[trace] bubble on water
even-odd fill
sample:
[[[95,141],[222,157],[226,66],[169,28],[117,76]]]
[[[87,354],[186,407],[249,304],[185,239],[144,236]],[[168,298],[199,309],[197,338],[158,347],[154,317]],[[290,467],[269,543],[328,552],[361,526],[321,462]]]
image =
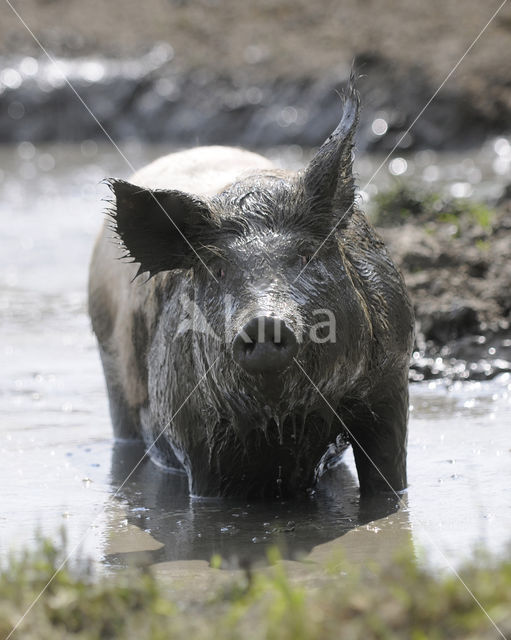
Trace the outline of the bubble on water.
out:
[[[17,120],[22,119],[25,114],[25,108],[23,104],[19,101],[15,100],[8,105],[7,112],[10,118]]]
[[[35,155],[36,151],[35,147],[32,143],[27,141],[22,141],[17,147],[17,152],[19,157],[23,160],[27,161],[33,159]]]
[[[511,156],[511,145],[509,141],[505,138],[497,138],[494,143],[494,149],[497,155],[502,156]]]
[[[296,108],[292,106],[285,106],[280,112],[278,118],[278,122],[280,126],[287,127],[291,125],[296,123],[298,119],[298,112]]]
[[[375,135],[380,136],[384,135],[388,130],[388,124],[386,120],[382,118],[377,118],[372,122],[371,129]]]
[[[407,161],[401,157],[397,157],[392,160],[389,164],[389,170],[392,175],[403,175],[407,171],[408,165]]]
[[[48,68],[45,80],[49,86],[49,90],[64,86],[66,83],[66,78],[64,74],[59,65],[53,64]]]
[[[451,185],[450,191],[452,196],[456,198],[466,198],[471,196],[473,192],[473,189],[470,183],[466,182],[456,182]]]
[[[7,68],[0,71],[0,84],[9,89],[16,89],[20,87],[22,83],[22,77],[20,73],[16,70],[12,68]]]
[[[422,177],[424,181],[430,182],[434,182],[438,180],[440,176],[440,171],[438,166],[434,165],[429,165],[423,170]]]
[[[98,61],[87,61],[81,65],[81,72],[85,80],[91,83],[98,82],[105,76],[106,72],[104,65]]]
[[[35,76],[37,73],[39,68],[39,64],[37,60],[30,56],[28,56],[23,58],[19,65],[20,72],[24,75],[30,77]]]

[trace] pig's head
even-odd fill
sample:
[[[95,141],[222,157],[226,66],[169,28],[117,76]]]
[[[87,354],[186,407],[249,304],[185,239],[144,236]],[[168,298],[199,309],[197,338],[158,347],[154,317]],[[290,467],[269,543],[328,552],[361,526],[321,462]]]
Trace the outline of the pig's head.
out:
[[[213,332],[195,337],[208,355],[205,362],[212,362],[215,352],[224,358],[216,375],[219,387],[239,390],[277,413],[282,400],[297,405],[316,394],[300,369],[299,362],[326,396],[332,399],[347,388],[363,364],[370,325],[362,296],[355,283],[343,236],[349,228],[354,206],[354,182],[352,172],[353,137],[357,123],[359,103],[356,91],[350,87],[345,100],[342,120],[303,172],[294,175],[276,170],[259,171],[232,184],[214,198],[206,199],[178,191],[152,191],[121,181],[112,181],[116,204],[113,216],[115,229],[132,259],[140,264],[139,273],[155,274],[176,269],[190,270],[193,287],[193,302]]]

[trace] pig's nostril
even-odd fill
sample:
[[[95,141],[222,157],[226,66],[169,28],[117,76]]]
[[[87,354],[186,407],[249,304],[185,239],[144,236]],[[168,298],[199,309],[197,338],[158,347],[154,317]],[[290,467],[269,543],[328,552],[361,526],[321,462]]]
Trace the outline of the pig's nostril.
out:
[[[234,360],[249,373],[254,374],[282,371],[288,366],[297,352],[298,348],[296,337],[292,331],[283,320],[273,317],[260,316],[249,321],[235,338],[232,347]]]

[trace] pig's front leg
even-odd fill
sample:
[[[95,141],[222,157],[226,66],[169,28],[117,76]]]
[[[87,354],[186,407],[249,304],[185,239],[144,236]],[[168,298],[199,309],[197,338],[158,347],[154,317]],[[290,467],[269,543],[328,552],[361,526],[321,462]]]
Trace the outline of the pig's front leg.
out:
[[[359,480],[361,496],[369,496],[381,493],[397,492],[406,488],[407,484],[406,462],[407,426],[409,401],[407,375],[407,371],[399,376],[379,385],[363,403],[357,404],[347,416],[346,425],[349,430],[349,436],[353,449]]]

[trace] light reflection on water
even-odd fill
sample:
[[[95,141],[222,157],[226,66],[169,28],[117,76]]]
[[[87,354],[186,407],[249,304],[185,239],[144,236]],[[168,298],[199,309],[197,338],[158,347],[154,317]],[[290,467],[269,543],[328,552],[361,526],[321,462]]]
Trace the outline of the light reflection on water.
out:
[[[86,277],[92,242],[102,220],[102,200],[109,192],[100,182],[107,175],[126,176],[126,163],[113,151],[88,141],[80,145],[37,148],[27,142],[0,150],[0,200],[0,305],[2,330],[0,382],[0,432],[2,503],[0,518],[0,554],[34,541],[35,527],[52,536],[65,523],[72,548],[93,521],[82,550],[111,567],[121,566],[144,551],[147,562],[181,559],[208,559],[214,551],[226,556],[261,556],[267,543],[283,539],[290,552],[310,552],[316,544],[326,544],[376,513],[360,513],[352,457],[325,481],[315,499],[292,504],[250,505],[213,501],[189,501],[183,477],[164,475],[150,463],[143,464],[112,504],[110,497],[129,472],[139,452],[131,447],[113,446],[101,370],[86,310]],[[366,556],[401,545],[412,534],[416,548],[424,548],[433,562],[442,565],[435,543],[456,563],[471,554],[474,544],[484,543],[494,550],[503,550],[511,528],[511,447],[509,426],[511,415],[511,378],[507,373],[488,383],[457,383],[448,389],[438,382],[413,386],[409,447],[409,475],[408,508],[370,525],[351,531],[339,542],[352,553]],[[406,158],[406,170],[421,180],[427,168],[438,167],[439,187],[468,182],[479,196],[497,197],[504,186],[494,160],[508,157],[507,147],[500,139],[486,146],[475,160],[422,152]],[[124,149],[132,164],[140,166],[163,151],[131,144]],[[308,155],[294,147],[268,152],[288,166],[300,166]],[[358,169],[360,185],[372,175],[381,158],[360,159]],[[392,179],[386,167],[368,190],[368,197]]]

